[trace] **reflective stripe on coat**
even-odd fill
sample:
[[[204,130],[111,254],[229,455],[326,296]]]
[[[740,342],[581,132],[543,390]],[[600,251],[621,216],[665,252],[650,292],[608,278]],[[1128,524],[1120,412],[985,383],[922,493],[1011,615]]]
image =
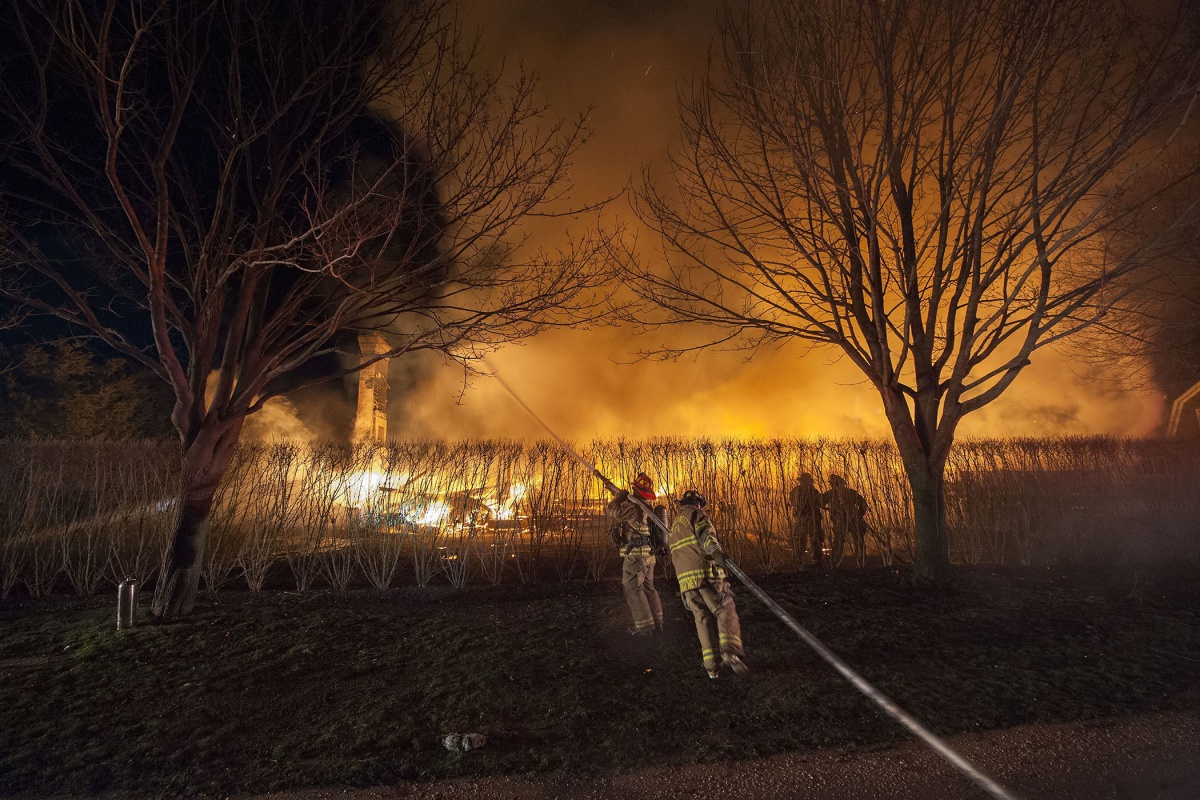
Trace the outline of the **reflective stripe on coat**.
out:
[[[715,528],[702,509],[692,506],[681,506],[680,512],[675,518],[670,530],[669,548],[681,591],[685,592],[698,588],[705,580],[725,580],[725,571],[714,563],[709,556],[722,550],[715,537]]]
[[[622,525],[623,543],[619,546],[620,553],[624,556],[652,557],[653,550],[649,542],[650,530],[643,510],[631,499],[619,500],[615,498],[606,506],[605,514],[613,523]],[[641,539],[645,544],[630,544],[635,539]]]

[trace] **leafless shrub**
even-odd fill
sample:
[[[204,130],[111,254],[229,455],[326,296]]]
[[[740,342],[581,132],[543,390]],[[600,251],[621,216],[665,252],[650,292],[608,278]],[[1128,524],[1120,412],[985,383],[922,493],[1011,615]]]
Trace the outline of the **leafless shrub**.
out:
[[[82,596],[92,596],[104,577],[104,559],[106,555],[102,546],[105,526],[112,523],[107,513],[98,511],[88,503],[67,501],[60,506],[63,516],[56,521],[63,531],[57,538],[61,555],[61,568],[75,593]],[[77,476],[88,482],[83,492],[94,499],[109,496],[111,487],[107,485],[102,451],[87,461],[73,465]]]
[[[593,491],[598,485],[593,475],[566,453],[559,450],[562,458],[553,465],[555,477],[551,484],[556,486],[557,502],[554,507],[555,513],[545,522],[548,526],[548,545],[553,554],[552,562],[556,579],[562,584],[573,580],[581,570],[587,573],[589,558],[588,537],[594,539],[605,526],[603,518],[597,519],[597,512],[601,510],[599,499]]]
[[[323,554],[334,535],[335,520],[345,520],[345,505],[339,505],[340,492],[344,491],[345,477],[354,472],[356,464],[352,448],[323,442],[305,451],[305,467],[299,477],[300,486],[291,505],[294,516],[285,533],[283,556],[291,572],[298,592],[307,592],[322,573]]]
[[[171,519],[169,498],[178,479],[178,454],[173,444],[158,442],[130,442],[110,449],[110,463],[113,474],[111,485],[117,500],[107,528],[105,576],[108,582],[115,585],[127,578],[133,578],[143,585],[147,585],[164,556]]]
[[[474,531],[460,529],[448,535],[445,540],[447,544],[443,546],[440,557],[440,567],[454,589],[463,589],[468,582],[472,573],[471,557],[475,538]]]
[[[441,538],[441,529],[437,527],[421,527],[411,537],[411,546],[416,586],[421,587],[427,586],[438,569],[440,556],[439,545]]]
[[[467,585],[475,567],[474,557],[478,542],[486,538],[489,518],[496,513],[482,501],[492,482],[492,477],[501,453],[501,444],[494,442],[469,442],[459,444],[449,456],[453,468],[447,489],[447,497],[450,502],[443,523],[446,529],[445,544],[441,546],[440,563],[442,570],[453,587],[460,590]],[[500,571],[504,567],[501,556]]]
[[[520,583],[536,583],[543,560],[544,550],[566,524],[560,496],[566,462],[569,458],[559,446],[552,442],[540,441],[528,445],[519,464],[520,481],[525,490],[516,503],[518,519],[525,524],[518,527],[514,564]]]
[[[356,447],[356,464],[370,476],[366,486],[356,487],[361,496],[347,499],[347,504],[353,504],[350,541],[360,571],[374,588],[383,591],[391,585],[402,558],[405,540],[411,531],[406,516],[407,506],[397,509],[394,503],[404,496],[404,483],[408,477],[405,471],[408,467],[407,448],[396,446],[381,447],[364,443]],[[363,491],[372,486],[376,487],[374,491]]]
[[[443,525],[449,509],[445,499],[448,476],[457,466],[452,461],[453,448],[442,442],[419,440],[407,442],[394,442],[389,445],[389,463],[397,476],[397,484],[392,490],[396,495],[389,505],[399,517],[398,524],[407,531],[416,584],[421,587],[427,586],[440,568]],[[397,565],[401,550],[395,550]]]
[[[313,548],[311,554],[319,575],[336,591],[345,592],[359,571],[359,537],[371,521],[363,519],[363,504],[367,502],[382,476],[371,468],[380,449],[370,445],[332,446],[319,450],[320,468],[314,473],[323,479],[328,475],[329,483],[327,500],[322,488],[322,499],[315,504],[316,509],[328,509],[328,528],[323,523],[309,536],[308,544]]]
[[[168,442],[82,442],[45,440],[0,443],[5,471],[0,479],[0,552],[4,564],[0,588],[9,593],[20,582],[34,595],[50,592],[61,574],[78,594],[91,594],[119,572],[146,580],[160,559],[161,541],[155,540],[154,532],[160,530],[166,517],[162,503],[164,485],[172,482],[178,455]]]
[[[614,562],[615,551],[607,533],[607,526],[602,522],[598,523],[592,522],[585,534],[584,554],[585,558],[585,580],[595,582],[602,580]],[[670,568],[668,559],[667,569]]]
[[[26,567],[30,554],[30,545],[24,532],[32,488],[32,466],[28,447],[10,440],[0,441],[0,599],[6,599],[14,588],[25,581]]]
[[[485,580],[492,585],[498,585],[502,583],[511,547],[511,537],[508,532],[495,532],[487,537],[476,537],[474,541],[474,562],[478,567]]]
[[[360,579],[381,590],[408,579],[423,587],[440,575],[459,588],[475,578],[496,585],[510,576],[527,583],[542,578],[599,580],[617,561],[603,510],[608,498],[597,480],[557,446],[504,441],[450,443],[424,441],[371,445],[253,445],[239,448],[211,519],[203,578],[211,592],[228,583],[238,566],[250,589],[260,589],[271,565],[285,559],[301,592],[321,578],[339,592]],[[1200,446],[1189,442],[1072,437],[1043,439],[963,439],[947,466],[947,516],[954,560],[964,563],[1031,564],[1200,557],[1200,499],[1193,489],[1200,472]],[[177,478],[178,450],[172,443],[0,442],[0,595],[23,586],[36,597],[64,583],[83,595],[130,575],[148,583],[161,560],[174,509],[170,498]],[[606,474],[625,486],[639,470],[648,472],[671,515],[681,492],[694,487],[705,494],[722,544],[747,571],[766,572],[799,564],[785,497],[801,472],[811,473],[821,489],[835,472],[863,494],[869,505],[866,548],[858,553],[829,536],[827,561],[849,564],[911,562],[913,550],[911,507],[907,479],[890,442],[834,439],[768,441],[655,439],[593,441],[582,450]]]
[[[204,554],[201,564],[202,576],[207,590],[214,595],[231,581],[251,525],[259,477],[266,457],[266,447],[259,444],[248,444],[237,449],[225,478],[215,495],[212,512],[209,518]]]
[[[356,531],[352,524],[343,532],[345,537],[331,537],[327,540],[325,548],[319,553],[318,566],[319,573],[335,591],[345,592],[357,573],[357,564],[355,542]]]
[[[61,557],[55,542],[38,536],[27,536],[26,540],[27,556],[24,582],[31,597],[40,597],[51,593],[61,571]]]
[[[94,477],[93,463],[86,458],[71,457],[64,442],[52,441],[46,443],[41,453],[43,457],[33,462],[34,473],[31,478],[35,491],[31,493],[25,525],[30,551],[29,569],[26,584],[31,596],[40,596],[51,592],[59,575],[65,572],[76,593],[88,594],[91,587],[90,575],[95,571],[93,537],[80,531],[79,523],[94,507],[96,486],[87,480]]]
[[[290,528],[297,504],[296,495],[300,489],[300,472],[306,465],[302,459],[300,445],[288,442],[278,442],[256,452],[255,491],[243,500],[248,506],[244,519],[245,534],[235,560],[251,591],[260,591],[272,565],[282,554],[286,533]]]
[[[486,522],[475,542],[475,560],[486,582],[498,586],[503,580],[509,564],[516,559],[516,551],[518,544],[519,522],[515,503],[525,488],[517,479],[518,463],[524,448],[518,443],[506,440],[486,443],[489,448],[491,468],[485,485],[479,492],[480,503],[487,509]]]

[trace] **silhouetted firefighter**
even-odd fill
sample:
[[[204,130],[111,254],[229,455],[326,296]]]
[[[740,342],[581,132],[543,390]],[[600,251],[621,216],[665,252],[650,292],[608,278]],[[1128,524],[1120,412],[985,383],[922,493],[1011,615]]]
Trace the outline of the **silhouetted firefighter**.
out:
[[[810,564],[814,567],[821,567],[823,559],[824,538],[821,509],[823,505],[822,494],[816,489],[812,475],[808,473],[802,473],[799,477],[797,485],[789,492],[789,506],[792,514],[791,539],[797,563],[802,566]]]
[[[856,563],[861,567],[865,562],[865,534],[868,527],[864,517],[868,510],[867,503],[860,493],[846,485],[844,478],[836,474],[829,474],[828,479],[830,489],[822,494],[822,504],[829,514],[831,534],[831,560],[836,567],[842,559],[847,535],[849,536]]]

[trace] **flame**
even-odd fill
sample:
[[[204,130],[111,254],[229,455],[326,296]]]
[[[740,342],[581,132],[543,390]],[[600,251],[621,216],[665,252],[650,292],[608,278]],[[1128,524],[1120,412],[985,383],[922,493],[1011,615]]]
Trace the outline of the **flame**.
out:
[[[407,475],[392,475],[376,470],[364,470],[358,472],[348,473],[345,477],[345,487],[342,501],[346,506],[359,509],[372,508],[377,511],[387,511],[388,502],[385,493],[393,491],[397,488],[395,484],[403,484]],[[399,513],[405,522],[416,525],[427,526],[441,526],[451,514],[451,505],[440,500],[431,500],[426,503],[405,504],[398,507],[392,505],[389,511]]]
[[[449,505],[440,501],[432,501],[421,512],[419,516],[414,516],[411,520],[413,524],[428,526],[440,526],[447,518],[451,510]]]
[[[492,513],[494,518],[498,520],[512,520],[516,514],[516,504],[525,496],[527,489],[525,485],[518,483],[510,484],[507,498],[499,503],[483,501],[483,505],[487,507]]]
[[[347,473],[343,476],[339,501],[342,505],[376,516],[411,525],[435,527],[443,527],[452,521],[453,507],[440,490],[437,497],[418,492],[403,501],[400,496],[408,494],[410,476],[406,473],[396,474],[373,468]],[[518,505],[527,493],[527,485],[512,482],[509,486],[506,498],[498,501],[479,501],[489,511],[493,520],[515,520],[518,516]]]
[[[386,484],[389,477],[386,473],[373,469],[350,473],[345,476],[345,484],[343,504],[350,507],[360,508],[372,502],[380,491],[389,488]]]

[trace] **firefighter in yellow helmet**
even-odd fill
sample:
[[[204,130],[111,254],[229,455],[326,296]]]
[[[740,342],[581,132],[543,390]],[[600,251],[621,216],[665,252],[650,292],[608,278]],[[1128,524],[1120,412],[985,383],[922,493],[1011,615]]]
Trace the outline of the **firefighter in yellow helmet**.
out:
[[[717,679],[721,666],[727,666],[739,675],[747,675],[749,670],[745,663],[738,616],[732,590],[726,578],[725,556],[715,537],[715,529],[704,510],[705,498],[696,490],[689,490],[679,499],[679,511],[671,526],[669,546],[684,603],[693,613],[705,668],[710,679]]]
[[[633,617],[633,626],[628,630],[631,635],[650,635],[663,628],[663,612],[660,598],[654,585],[654,572],[656,561],[652,544],[651,523],[644,508],[630,497],[632,492],[647,506],[657,500],[651,479],[643,473],[638,473],[629,491],[620,490],[606,508],[606,514],[612,523],[611,535],[623,558],[622,581],[625,596]]]

